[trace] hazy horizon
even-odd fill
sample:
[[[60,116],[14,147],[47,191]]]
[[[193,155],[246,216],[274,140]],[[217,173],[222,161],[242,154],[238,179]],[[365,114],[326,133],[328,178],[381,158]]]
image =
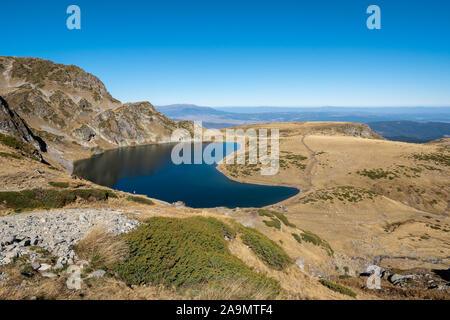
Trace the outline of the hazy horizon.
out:
[[[161,107],[177,106],[182,105],[187,106],[191,105],[191,106],[222,109],[229,108],[289,108],[293,109],[300,108],[311,108],[309,109],[318,108],[362,108],[370,109],[381,108],[379,109],[386,108],[433,108],[450,108],[450,105],[434,106],[419,105],[413,106],[400,105],[398,106],[391,105],[381,106],[352,106],[348,105],[344,106],[334,105],[305,106],[299,105],[202,105],[194,103],[171,103],[167,104],[159,104],[154,106]]]
[[[450,34],[449,1],[375,1],[381,11],[381,30],[368,30],[366,23],[369,16],[366,11],[372,0],[351,0],[343,2],[324,0],[303,3],[291,0],[271,1],[208,1],[204,0],[184,1],[144,1],[130,0],[125,3],[116,2],[79,0],[76,4],[81,8],[81,30],[69,30],[66,25],[68,3],[54,0],[36,2],[27,2],[26,8],[14,2],[3,2],[0,26],[4,30],[0,55],[38,57],[60,63],[76,65],[100,78],[113,96],[124,102],[149,101],[156,105],[167,105],[174,101],[189,101],[198,105],[215,106],[266,106],[311,107],[334,106],[350,107],[363,106],[450,106],[450,41],[445,41],[445,34]]]

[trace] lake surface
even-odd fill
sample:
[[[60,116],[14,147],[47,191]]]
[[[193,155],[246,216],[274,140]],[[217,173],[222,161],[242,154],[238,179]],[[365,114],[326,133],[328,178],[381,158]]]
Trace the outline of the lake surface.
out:
[[[107,151],[102,154],[85,160],[77,161],[74,165],[74,174],[101,185],[127,192],[146,195],[150,197],[169,202],[183,201],[187,206],[198,208],[207,208],[223,206],[231,208],[240,207],[260,207],[276,203],[296,195],[300,191],[295,188],[276,186],[257,185],[237,182],[230,179],[216,169],[217,164],[209,165],[204,163],[200,164],[185,164],[175,165],[171,159],[171,154],[174,144],[162,144],[133,147],[128,147]],[[230,143],[224,143],[217,146],[223,146],[225,156],[226,152],[225,146],[230,147]],[[238,144],[231,144],[232,149],[237,150]],[[208,144],[203,144],[203,150]]]

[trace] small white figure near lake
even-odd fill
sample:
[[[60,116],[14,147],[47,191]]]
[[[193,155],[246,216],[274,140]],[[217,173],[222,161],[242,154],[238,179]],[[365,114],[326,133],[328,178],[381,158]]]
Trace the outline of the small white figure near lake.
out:
[[[375,5],[370,5],[367,9],[366,14],[371,14],[368,18],[366,23],[367,27],[370,31],[375,29],[380,30],[381,28],[381,10],[379,6]]]
[[[171,158],[173,163],[177,165],[184,164],[218,164],[223,160],[226,164],[253,165],[261,164],[262,166],[260,171],[261,175],[274,175],[278,173],[279,169],[279,129],[272,129],[268,138],[268,129],[248,129],[244,131],[243,129],[226,129],[226,133],[225,138],[223,131],[212,129],[204,130],[201,122],[194,122],[194,137],[185,129],[178,129],[173,132],[170,141],[179,143],[172,149]],[[201,151],[203,142],[212,142]],[[235,153],[234,143],[238,143],[239,147]],[[268,152],[268,144],[270,140],[270,155]],[[225,153],[223,142],[227,142]],[[248,153],[248,162],[246,162],[246,156]],[[194,150],[192,155],[192,147]]]
[[[81,28],[81,10],[79,6],[75,5],[71,5],[67,8],[66,13],[71,15],[66,19],[66,25],[69,30],[80,30]]]

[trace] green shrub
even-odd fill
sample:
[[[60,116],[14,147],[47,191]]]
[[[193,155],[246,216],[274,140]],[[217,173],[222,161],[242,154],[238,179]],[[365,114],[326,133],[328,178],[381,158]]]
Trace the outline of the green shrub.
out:
[[[281,224],[279,220],[275,218],[271,218],[271,220],[266,220],[262,221],[269,227],[271,227],[275,228],[279,230],[281,229]]]
[[[22,149],[28,147],[24,142],[20,141],[17,139],[15,137],[3,134],[0,133],[0,143],[1,143],[6,146],[15,149]]]
[[[333,204],[336,199],[344,202],[346,201],[354,203],[369,199],[371,200],[380,195],[370,190],[360,188],[356,188],[351,186],[340,186],[326,189],[319,189],[300,198],[300,201],[305,204],[312,202],[325,201],[325,202],[329,201]]]
[[[280,220],[287,226],[292,227],[296,227],[295,224],[290,223],[286,216],[282,213],[281,212],[273,211],[265,209],[260,209],[259,208],[258,213],[261,216],[265,216],[273,218],[274,216]]]
[[[330,256],[332,256],[334,252],[331,247],[326,241],[322,239],[317,235],[309,231],[303,231],[302,236],[302,240],[309,242],[317,246],[320,246],[325,249]]]
[[[328,288],[333,291],[346,295],[353,297],[356,297],[356,293],[355,293],[351,290],[343,286],[321,278],[320,283]]]
[[[254,253],[267,265],[272,268],[278,270],[282,270],[290,264],[293,263],[291,259],[283,250],[283,249],[274,242],[259,232],[253,229],[245,227],[241,227],[239,231],[241,233],[241,237],[244,243],[251,248]]]
[[[8,158],[21,159],[22,157],[18,155],[9,153],[0,152],[0,157]]]
[[[0,203],[3,203],[8,208],[14,209],[16,212],[20,212],[24,210],[43,208],[60,208],[73,202],[78,198],[79,198],[89,201],[93,201],[106,200],[111,197],[117,197],[115,194],[107,190],[93,189],[63,190],[63,191],[48,189],[34,189],[32,190],[15,191],[5,192],[0,192]]]
[[[258,211],[258,215],[261,216],[272,217],[274,216],[272,212],[272,211],[265,209],[259,209]]]
[[[69,183],[65,182],[56,182],[50,181],[52,182],[47,183],[51,186],[58,188],[67,188],[69,187]]]
[[[374,180],[385,178],[389,178],[391,181],[392,179],[400,177],[395,173],[390,171],[386,171],[382,169],[378,169],[368,170],[365,169],[361,171],[357,171],[357,174],[368,177],[373,180]]]
[[[129,196],[128,198],[127,196],[127,200],[135,202],[141,204],[150,205],[154,205],[154,202],[152,200],[142,197],[133,196]]]
[[[182,219],[176,218],[156,217],[150,219],[144,224],[130,233],[122,235],[123,239],[127,242],[130,248],[130,253],[125,262],[117,265],[116,270],[120,277],[130,284],[136,284],[151,283],[155,285],[162,284],[168,286],[182,287],[203,286],[207,283],[223,283],[244,278],[251,279],[256,289],[270,287],[274,296],[281,290],[277,281],[255,272],[229,251],[225,237],[233,238],[237,235],[230,226],[214,218],[196,217]]]
[[[273,214],[285,224],[286,226],[295,228],[297,226],[289,221],[286,216],[282,213],[274,211]]]
[[[302,243],[302,239],[301,238],[298,234],[292,233],[292,235],[294,238],[298,243]]]
[[[6,135],[0,133],[0,143],[4,145],[13,149],[21,151],[29,157],[35,160],[37,160],[36,156],[33,153],[35,152],[34,148],[30,145],[24,142],[19,140],[16,138],[12,136]]]
[[[450,166],[450,154],[448,154],[436,152],[437,153],[423,154],[414,154],[413,157],[415,160],[432,162],[436,164],[446,166]]]

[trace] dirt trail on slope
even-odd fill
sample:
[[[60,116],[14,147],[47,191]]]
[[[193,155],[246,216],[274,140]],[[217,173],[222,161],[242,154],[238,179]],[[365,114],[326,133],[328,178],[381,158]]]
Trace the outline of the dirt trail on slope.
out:
[[[308,185],[305,191],[308,191],[314,189],[314,187],[312,183],[312,172],[314,168],[317,163],[316,154],[305,142],[305,137],[306,139],[307,135],[303,135],[301,141],[304,146],[307,150],[308,151],[310,160],[307,165],[305,169],[305,178],[307,182]]]

